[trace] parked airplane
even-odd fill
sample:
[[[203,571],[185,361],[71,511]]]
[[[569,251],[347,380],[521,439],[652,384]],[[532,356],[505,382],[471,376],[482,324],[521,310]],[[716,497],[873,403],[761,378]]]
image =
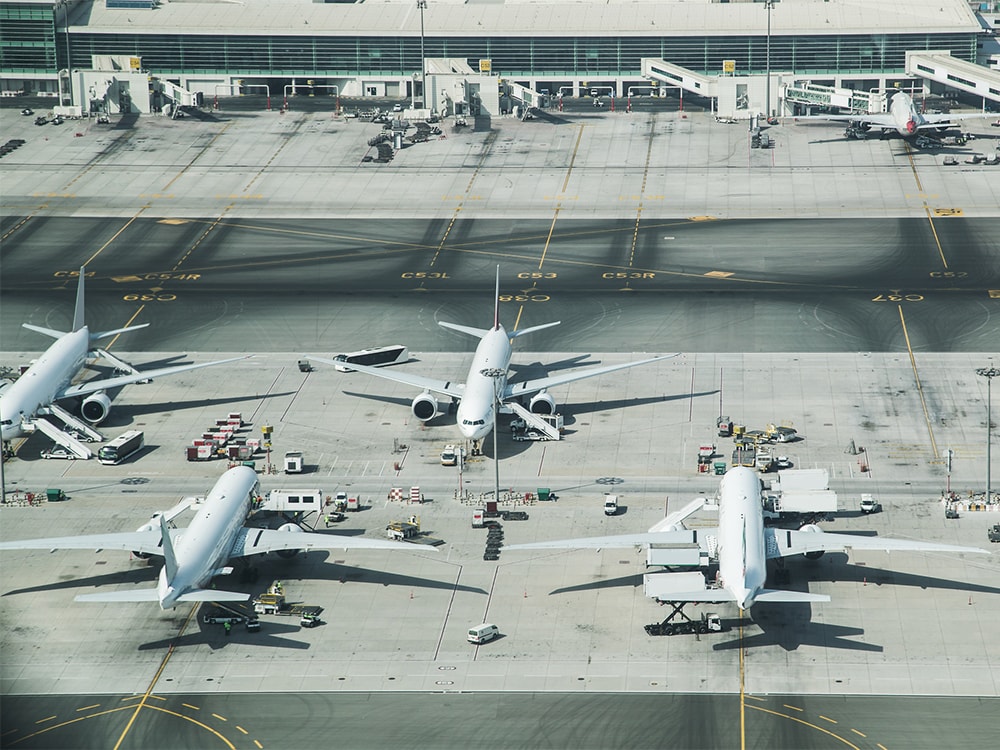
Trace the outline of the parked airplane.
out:
[[[457,422],[461,432],[467,439],[480,440],[490,433],[494,419],[494,406],[499,400],[501,413],[524,412],[510,403],[530,396],[528,411],[532,414],[555,414],[555,402],[547,389],[563,384],[665,359],[677,355],[659,356],[632,362],[566,373],[512,384],[507,381],[512,352],[511,339],[558,325],[559,321],[510,332],[500,324],[499,265],[497,271],[493,327],[487,330],[439,321],[442,327],[480,338],[465,383],[438,380],[397,370],[390,371],[351,363],[351,369],[423,389],[410,405],[414,416],[425,422],[447,411],[432,394],[444,395],[458,401]],[[308,359],[336,366],[337,361],[309,355]]]
[[[122,333],[148,327],[144,324],[91,334],[84,320],[84,267],[80,271],[72,329],[69,333],[24,323],[24,327],[57,339],[28,369],[19,379],[0,392],[0,431],[4,442],[39,429],[83,459],[93,454],[82,442],[43,419],[41,415],[50,415],[92,440],[101,440],[102,436],[87,424],[99,424],[109,415],[112,401],[106,390],[160,377],[244,359],[240,357],[204,363],[166,367],[142,372],[94,345],[97,341]],[[87,359],[101,356],[126,374],[108,378],[100,378],[73,385],[72,381],[83,369]],[[59,406],[56,402],[75,397],[85,397],[80,405],[81,421]]]
[[[661,522],[645,533],[509,545],[504,547],[505,552],[521,549],[586,548],[620,548],[646,544],[697,544],[704,550],[708,550],[708,537],[713,536],[717,542],[720,587],[669,594],[670,600],[676,602],[734,602],[743,610],[747,610],[756,602],[807,602],[830,601],[826,595],[765,588],[767,560],[802,554],[814,559],[829,551],[843,551],[851,549],[989,553],[983,549],[927,542],[822,532],[816,525],[807,525],[797,531],[764,526],[760,478],[751,468],[738,466],[730,469],[722,479],[718,499],[718,527],[693,530],[659,530],[665,525]]]
[[[867,130],[871,127],[877,127],[885,131],[894,131],[905,138],[916,136],[922,130],[934,129],[943,131],[955,126],[956,121],[986,117],[984,113],[968,114],[923,114],[918,111],[910,95],[902,91],[896,91],[889,100],[889,111],[883,114],[861,113],[838,115],[814,115],[795,117],[795,121],[806,120],[819,120],[852,122],[862,130]]]
[[[393,541],[304,532],[297,524],[288,523],[276,530],[245,527],[244,523],[260,490],[257,474],[249,467],[239,466],[225,472],[212,488],[187,529],[168,529],[167,520],[177,509],[158,515],[153,522],[133,532],[36,539],[0,543],[0,550],[24,549],[115,549],[132,552],[139,557],[162,555],[165,561],[156,588],[83,594],[76,597],[77,602],[159,602],[161,609],[170,609],[183,602],[210,601],[245,601],[250,594],[205,588],[214,576],[230,574],[234,568],[225,565],[230,559],[271,552],[290,552],[313,549],[350,549],[369,548],[413,551],[413,545]]]

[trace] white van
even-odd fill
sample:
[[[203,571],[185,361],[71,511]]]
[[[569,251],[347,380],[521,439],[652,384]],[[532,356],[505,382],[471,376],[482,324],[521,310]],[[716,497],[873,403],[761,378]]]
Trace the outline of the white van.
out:
[[[471,628],[468,632],[468,642],[475,644],[481,644],[490,641],[499,636],[499,631],[497,626],[493,624],[484,623]]]

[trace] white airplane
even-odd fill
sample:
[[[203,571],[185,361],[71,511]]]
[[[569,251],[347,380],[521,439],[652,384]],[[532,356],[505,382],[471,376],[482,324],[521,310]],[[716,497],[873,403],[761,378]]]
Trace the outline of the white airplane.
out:
[[[0,431],[3,441],[12,440],[38,428],[82,458],[89,458],[92,452],[78,440],[43,419],[42,415],[51,415],[93,440],[99,440],[103,437],[89,426],[101,423],[110,413],[111,399],[106,390],[160,377],[244,359],[246,356],[210,362],[167,367],[141,372],[102,349],[93,347],[100,340],[122,333],[148,327],[144,324],[91,334],[84,320],[84,281],[85,269],[81,266],[72,329],[69,333],[24,323],[24,327],[56,339],[55,343],[40,356],[19,379],[0,392]],[[99,355],[127,374],[113,377],[96,379],[72,385],[72,381],[83,369],[87,360]],[[84,397],[79,411],[85,421],[80,421],[56,403],[60,400]]]
[[[807,525],[797,531],[764,526],[760,478],[751,468],[738,466],[730,469],[721,481],[718,499],[718,527],[693,530],[677,530],[675,517],[666,519],[670,524],[661,522],[645,533],[509,545],[504,547],[505,552],[521,549],[621,548],[647,544],[699,544],[703,550],[708,548],[708,536],[716,537],[720,587],[668,594],[673,602],[734,602],[743,610],[747,610],[756,602],[810,602],[829,601],[830,596],[765,588],[767,560],[802,554],[814,559],[826,552],[859,549],[890,551],[919,551],[989,553],[983,549],[927,542],[822,532],[816,525]]]
[[[677,355],[659,356],[623,364],[600,367],[541,378],[510,384],[507,379],[512,352],[511,339],[558,325],[559,321],[510,332],[501,325],[499,317],[499,265],[497,269],[494,321],[491,329],[482,329],[439,321],[442,327],[480,338],[465,383],[438,380],[397,370],[390,371],[352,363],[350,369],[423,389],[410,405],[414,416],[424,422],[447,411],[432,394],[439,394],[458,400],[457,423],[464,437],[474,440],[482,439],[490,433],[494,419],[494,407],[498,400],[501,405],[501,413],[510,413],[509,402],[531,396],[527,409],[534,414],[555,414],[555,401],[546,389],[580,380],[664,359]],[[332,365],[343,364],[329,359],[308,355],[310,360]],[[499,373],[495,379],[486,372]]]
[[[889,100],[889,111],[884,114],[860,113],[840,115],[814,115],[795,117],[795,121],[806,120],[819,120],[853,122],[865,131],[874,126],[886,131],[893,130],[906,139],[918,135],[919,131],[931,129],[943,131],[955,126],[956,121],[987,117],[985,113],[967,114],[923,114],[918,111],[910,95],[902,91],[896,91]]]
[[[77,595],[74,600],[84,602],[159,602],[161,609],[170,609],[183,602],[215,601],[245,601],[250,594],[205,588],[213,577],[231,573],[233,568],[226,565],[230,559],[271,552],[293,554],[299,550],[369,548],[413,551],[413,545],[393,541],[304,532],[297,524],[289,523],[275,530],[245,527],[244,523],[260,490],[257,474],[249,467],[239,466],[225,472],[212,488],[187,529],[169,529],[167,520],[177,509],[156,516],[154,521],[132,532],[36,539],[0,543],[0,550],[27,549],[116,549],[131,552],[140,557],[163,556],[165,561],[156,588],[118,591]]]

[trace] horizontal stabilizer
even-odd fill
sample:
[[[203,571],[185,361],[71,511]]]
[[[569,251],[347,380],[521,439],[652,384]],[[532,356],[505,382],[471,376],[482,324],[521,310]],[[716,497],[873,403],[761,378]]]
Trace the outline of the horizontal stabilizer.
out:
[[[93,342],[119,334],[136,330],[148,327],[150,323],[145,323],[140,325],[124,327],[117,329],[90,334],[90,341]]]
[[[126,590],[88,594],[82,594],[75,597],[75,601],[82,602],[159,602],[159,594],[157,589],[152,588],[150,589]]]
[[[488,330],[479,328],[441,321],[439,321],[439,325],[445,328],[451,329],[481,339],[488,333]]]
[[[755,603],[777,603],[826,602],[830,601],[829,595],[814,594],[802,592],[766,589],[762,589],[754,599]]]
[[[509,332],[509,337],[512,339],[532,333],[541,330],[559,325],[560,325],[561,321],[559,321],[549,323],[531,327],[525,329]]]
[[[250,593],[200,589],[186,593],[178,597],[178,601],[185,602],[202,602],[206,601],[210,602],[225,601],[244,601],[250,598]]]
[[[52,329],[25,323],[21,325],[27,329],[37,332],[55,339],[59,339],[64,336],[67,332]]]

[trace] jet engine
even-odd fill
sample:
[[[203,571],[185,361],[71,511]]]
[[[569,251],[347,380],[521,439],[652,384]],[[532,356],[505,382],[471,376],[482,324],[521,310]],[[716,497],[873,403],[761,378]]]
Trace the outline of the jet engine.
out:
[[[534,414],[555,414],[555,400],[544,390],[537,394],[530,400],[529,409]]]
[[[276,531],[287,533],[303,533],[303,529],[298,525],[294,523],[287,523],[280,526]],[[299,549],[285,549],[281,550],[276,550],[276,554],[280,557],[288,559],[295,557],[301,550]]]
[[[425,422],[441,414],[445,413],[441,405],[429,392],[425,391],[413,399],[411,406],[412,413],[418,419]]]
[[[136,529],[137,532],[160,531],[159,517],[163,514],[159,511],[154,513],[149,522]],[[136,559],[146,560],[150,558],[151,554],[133,550],[131,553]]]
[[[88,397],[82,403],[80,409],[80,413],[86,420],[92,424],[99,424],[106,419],[110,411],[112,402],[110,397],[104,391],[100,391]]]
[[[800,527],[799,531],[814,533],[823,533],[821,529],[815,524],[807,524]],[[822,550],[815,551],[804,553],[804,556],[808,559],[813,560],[818,559],[826,553]]]

